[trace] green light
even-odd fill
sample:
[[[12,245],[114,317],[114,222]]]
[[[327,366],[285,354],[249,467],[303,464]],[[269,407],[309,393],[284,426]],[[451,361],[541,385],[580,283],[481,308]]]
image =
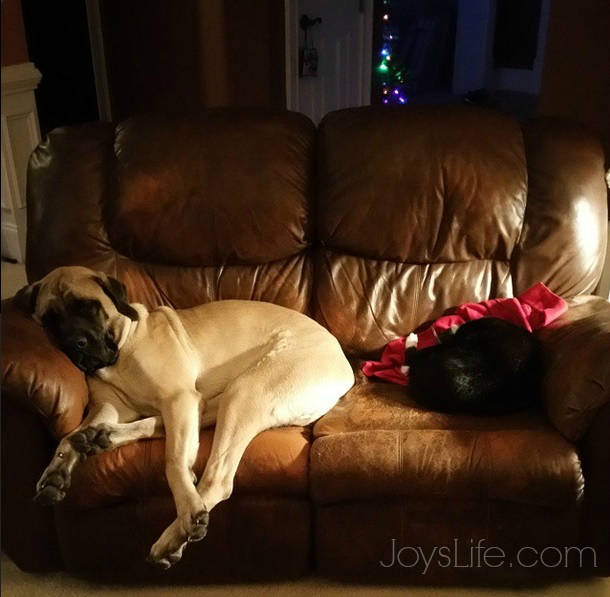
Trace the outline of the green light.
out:
[[[378,66],[378,70],[382,72],[387,72],[388,70],[388,66],[384,63],[383,63]]]

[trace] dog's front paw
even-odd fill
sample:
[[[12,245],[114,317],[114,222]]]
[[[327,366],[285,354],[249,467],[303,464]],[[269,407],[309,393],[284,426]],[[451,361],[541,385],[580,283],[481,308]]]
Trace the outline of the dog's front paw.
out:
[[[36,487],[37,491],[34,499],[39,503],[45,505],[53,505],[64,499],[67,490],[70,486],[71,478],[70,471],[67,465],[61,464],[48,467],[43,474]]]
[[[96,426],[91,426],[81,430],[73,434],[68,438],[73,447],[81,454],[88,456],[108,451],[112,449],[112,441],[110,436],[111,430],[110,426],[104,424],[100,424]]]

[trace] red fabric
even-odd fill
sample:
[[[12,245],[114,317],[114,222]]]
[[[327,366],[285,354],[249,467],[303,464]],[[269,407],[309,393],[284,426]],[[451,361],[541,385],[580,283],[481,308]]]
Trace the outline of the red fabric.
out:
[[[567,303],[548,289],[544,284],[538,283],[517,297],[493,299],[477,303],[467,303],[457,308],[453,314],[441,317],[417,335],[411,335],[393,340],[386,345],[380,361],[368,361],[363,363],[362,370],[367,377],[376,377],[400,385],[408,385],[408,367],[404,366],[405,354],[405,342],[414,346],[419,350],[439,343],[438,338],[441,333],[455,326],[458,327],[466,322],[486,317],[496,317],[510,322],[526,329],[530,332],[544,327],[556,319],[567,310]]]

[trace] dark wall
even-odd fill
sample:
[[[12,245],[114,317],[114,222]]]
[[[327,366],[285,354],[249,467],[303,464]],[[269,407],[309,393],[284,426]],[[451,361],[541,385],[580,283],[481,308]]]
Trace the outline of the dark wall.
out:
[[[580,122],[588,126],[599,138],[604,148],[607,167],[610,167],[610,8],[607,2],[602,0],[552,0],[539,105],[539,114],[557,116]]]
[[[206,107],[221,106],[260,106],[285,107],[284,46],[284,5],[282,0],[183,0],[174,3],[158,0],[100,0],[110,98],[114,119],[121,119],[138,112],[158,110],[177,113],[193,113]]]
[[[23,19],[19,0],[3,0],[1,6],[1,62],[2,66],[8,66],[28,62],[29,59],[27,50]]]

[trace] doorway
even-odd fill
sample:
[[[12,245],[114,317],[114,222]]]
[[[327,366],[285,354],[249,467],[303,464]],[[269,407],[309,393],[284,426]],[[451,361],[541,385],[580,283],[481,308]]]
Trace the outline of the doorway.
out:
[[[371,90],[371,66],[374,0],[286,0],[286,96],[288,109],[300,112],[306,115],[317,125],[326,113],[334,110],[370,104]],[[303,16],[316,23],[306,28],[301,26]]]
[[[90,42],[86,4],[81,0],[63,0],[59,2],[50,2],[46,0],[22,0],[22,7],[28,50],[30,59],[42,74],[42,79],[35,93],[41,132],[42,136],[59,126],[82,123],[99,120],[99,116]]]

